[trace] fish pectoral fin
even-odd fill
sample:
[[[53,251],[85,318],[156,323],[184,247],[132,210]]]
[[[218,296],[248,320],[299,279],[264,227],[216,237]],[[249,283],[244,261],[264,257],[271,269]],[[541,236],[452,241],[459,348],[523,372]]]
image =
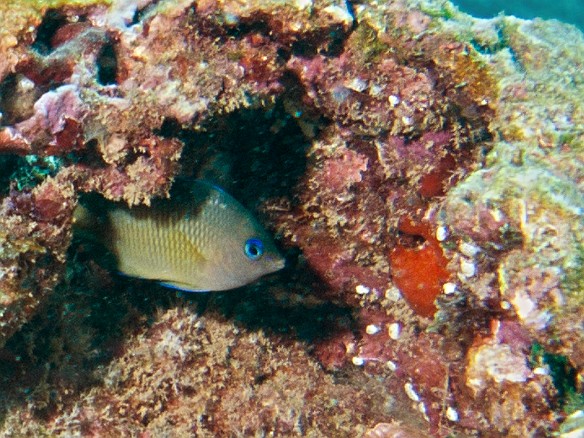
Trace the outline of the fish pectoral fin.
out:
[[[202,289],[198,289],[190,285],[184,283],[176,282],[170,282],[163,281],[159,282],[162,286],[187,292],[209,292],[209,290]]]
[[[192,263],[197,264],[201,264],[207,262],[207,259],[196,244],[187,234],[181,231],[175,231],[179,235],[177,240],[184,241],[190,243],[187,246],[186,251],[187,253],[183,255],[188,258]]]

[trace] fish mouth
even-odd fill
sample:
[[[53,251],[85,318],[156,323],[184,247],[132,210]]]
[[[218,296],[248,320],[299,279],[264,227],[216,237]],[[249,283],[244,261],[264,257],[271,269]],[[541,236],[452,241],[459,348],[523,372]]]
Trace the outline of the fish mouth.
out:
[[[273,269],[272,273],[273,272],[279,271],[285,267],[286,262],[285,258],[281,257],[276,257],[278,258],[271,258],[270,263]]]

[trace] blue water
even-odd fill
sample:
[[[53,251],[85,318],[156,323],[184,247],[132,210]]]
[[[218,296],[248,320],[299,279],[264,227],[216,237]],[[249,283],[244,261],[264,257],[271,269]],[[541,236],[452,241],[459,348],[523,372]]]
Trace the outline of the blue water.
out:
[[[513,15],[520,18],[531,19],[537,17],[548,19],[554,18],[564,22],[574,24],[584,31],[584,0],[452,0],[453,3],[459,7],[459,9],[476,17],[489,18],[503,12],[507,15]]]

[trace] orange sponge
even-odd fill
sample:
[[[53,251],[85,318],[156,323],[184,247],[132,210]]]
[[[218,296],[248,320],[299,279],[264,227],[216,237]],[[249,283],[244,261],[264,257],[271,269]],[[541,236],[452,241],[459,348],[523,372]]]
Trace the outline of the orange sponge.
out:
[[[448,279],[450,275],[446,268],[448,261],[442,251],[440,244],[434,236],[428,223],[424,222],[417,224],[407,218],[401,218],[398,228],[402,233],[414,237],[420,237],[424,239],[423,243],[415,247],[409,247],[399,243],[390,254],[393,281],[411,307],[419,314],[423,316],[432,317],[436,309],[434,301],[441,291],[443,285]]]

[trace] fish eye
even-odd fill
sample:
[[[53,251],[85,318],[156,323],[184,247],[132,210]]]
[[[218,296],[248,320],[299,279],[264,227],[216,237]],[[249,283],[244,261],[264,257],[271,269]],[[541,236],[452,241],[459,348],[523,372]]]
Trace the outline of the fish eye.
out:
[[[263,256],[264,250],[264,246],[261,240],[255,238],[251,238],[246,241],[244,248],[244,252],[247,257],[251,260],[257,260]]]

